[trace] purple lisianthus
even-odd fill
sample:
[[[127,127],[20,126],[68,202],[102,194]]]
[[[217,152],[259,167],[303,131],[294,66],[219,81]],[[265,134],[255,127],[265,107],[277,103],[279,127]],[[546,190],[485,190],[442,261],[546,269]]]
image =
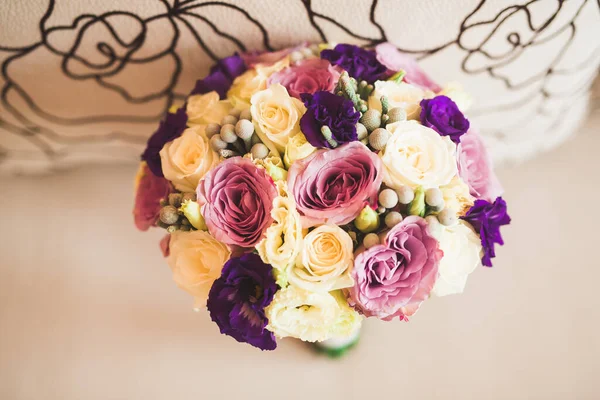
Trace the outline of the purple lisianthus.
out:
[[[507,207],[506,203],[501,197],[497,197],[493,203],[480,199],[475,201],[474,205],[471,207],[465,216],[461,218],[469,222],[480,235],[481,241],[483,247],[484,253],[482,260],[483,265],[490,267],[492,266],[491,258],[495,257],[495,251],[494,246],[496,243],[503,245],[504,243],[500,231],[500,226],[507,225],[512,221],[507,212]]]
[[[186,128],[187,116],[185,106],[183,106],[174,113],[168,113],[165,118],[160,122],[159,127],[148,140],[145,151],[141,154],[141,159],[147,163],[149,169],[155,176],[164,177],[162,169],[161,159],[159,153],[165,144],[179,137]]]
[[[196,85],[191,94],[192,95],[208,93],[215,90],[219,95],[221,99],[224,99],[235,78],[243,73],[247,69],[243,59],[237,53],[235,55],[221,59],[212,67],[208,76],[203,79],[197,81]]]
[[[346,44],[337,44],[334,49],[329,49],[321,51],[321,58],[330,61],[331,64],[339,66],[348,72],[348,74],[358,80],[364,80],[369,83],[373,83],[377,80],[386,78],[389,73],[388,68],[378,61],[376,53],[357,46]]]
[[[273,350],[277,347],[274,335],[266,329],[268,322],[264,309],[270,304],[277,289],[276,283],[272,273],[272,268],[269,264],[265,264],[257,254],[247,253],[239,257],[235,257],[226,262],[222,269],[221,276],[213,284],[209,293],[207,305],[212,320],[219,326],[221,333],[231,336],[239,342],[248,343],[262,350]]]
[[[307,93],[301,94],[301,98],[307,108],[305,113],[300,120],[300,126],[309,143],[315,147],[322,148],[332,148],[358,139],[356,128],[356,124],[360,118],[360,113],[355,110],[352,101],[340,96],[324,91],[318,91],[312,95]],[[325,125],[329,127],[332,134],[332,138],[338,145],[333,146],[323,135],[320,128]]]
[[[469,130],[470,124],[468,120],[459,109],[455,102],[446,96],[441,95],[430,99],[424,99],[419,103],[422,109],[420,116],[421,123],[425,126],[433,129],[443,136],[449,136],[454,143],[460,143],[460,137]]]

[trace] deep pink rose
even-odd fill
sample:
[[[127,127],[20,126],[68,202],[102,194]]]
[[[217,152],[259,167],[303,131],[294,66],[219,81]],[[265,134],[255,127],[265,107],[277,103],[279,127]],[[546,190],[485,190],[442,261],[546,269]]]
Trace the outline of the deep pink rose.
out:
[[[321,149],[304,158],[293,163],[288,172],[288,187],[296,201],[298,210],[301,216],[303,226],[308,227],[328,223],[343,225],[353,220],[368,203],[376,208],[378,190],[382,181],[382,166],[380,158],[360,142],[354,141],[333,149]]]
[[[409,216],[389,231],[383,243],[363,251],[356,256],[352,274],[356,284],[350,290],[350,304],[367,316],[374,316],[381,319],[388,320],[398,317],[402,320],[416,312],[421,304],[429,295],[437,278],[439,261],[444,254],[439,248],[439,242],[429,234],[427,222],[423,218],[416,216]]]
[[[326,91],[331,92],[335,87],[341,73],[327,61],[319,58],[310,58],[301,61],[293,65],[271,75],[267,84],[279,83],[287,89],[290,96],[300,98],[300,93],[306,93],[313,94],[318,91]]]
[[[405,53],[400,52],[392,43],[381,43],[375,47],[377,56],[377,60],[384,65],[390,70],[396,72],[402,69],[406,72],[404,80],[408,83],[412,84],[437,92],[441,91],[441,87],[427,76],[427,75],[421,68],[413,57]]]
[[[460,177],[466,182],[469,187],[471,195],[479,199],[483,199],[492,202],[503,193],[503,189],[498,178],[494,173],[492,163],[486,148],[480,135],[470,129],[466,134],[462,135],[461,142],[458,146],[457,150],[458,172]]]
[[[167,258],[170,254],[170,242],[171,236],[172,235],[168,234],[163,237],[159,243],[160,248],[163,255],[163,257]]]
[[[264,232],[272,222],[271,212],[273,199],[277,196],[277,191],[272,180],[265,170],[257,168],[249,159],[234,157],[226,160],[211,170],[200,182],[197,189],[197,197],[209,231],[216,239],[226,244],[235,245],[246,248],[255,246],[262,238]]]
[[[160,202],[163,199],[167,199],[169,194],[173,191],[172,186],[168,180],[162,177],[158,177],[151,172],[147,164],[143,163],[138,174],[138,180],[133,213],[135,225],[140,230],[145,231],[154,226],[158,219],[161,207]]]

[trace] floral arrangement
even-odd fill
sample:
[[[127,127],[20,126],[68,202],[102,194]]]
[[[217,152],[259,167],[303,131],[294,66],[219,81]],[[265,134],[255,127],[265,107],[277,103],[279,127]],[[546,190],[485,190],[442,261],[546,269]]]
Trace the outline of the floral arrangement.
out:
[[[463,292],[469,274],[481,264],[491,267],[496,244],[504,244],[499,229],[510,222],[500,184],[494,174],[485,147],[465,115],[472,99],[455,83],[442,88],[425,75],[414,60],[385,42],[370,50],[347,44],[302,45],[277,52],[238,54],[220,60],[196,86],[182,106],[172,108],[148,141],[137,178],[134,217],[138,228],[162,227],[169,233],[160,244],[178,286],[193,296],[195,309],[206,308],[222,333],[264,350],[276,349],[276,338],[292,337],[311,342],[355,336],[364,317],[407,321],[429,297]]]

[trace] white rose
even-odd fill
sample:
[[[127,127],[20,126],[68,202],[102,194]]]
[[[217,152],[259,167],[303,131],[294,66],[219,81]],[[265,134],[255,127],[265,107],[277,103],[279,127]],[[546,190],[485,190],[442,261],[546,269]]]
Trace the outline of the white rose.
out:
[[[220,100],[217,91],[213,91],[208,93],[200,95],[192,95],[187,100],[186,113],[188,117],[187,126],[200,125],[206,125],[210,123],[220,123],[223,118],[228,115],[232,108],[231,103],[227,100]]]
[[[302,132],[300,132],[294,136],[290,138],[285,148],[284,161],[287,168],[288,168],[297,160],[305,158],[317,150],[317,149],[308,142],[305,136]]]
[[[306,290],[317,292],[327,292],[352,286],[354,282],[351,275],[354,260],[353,253],[353,243],[348,233],[336,225],[321,225],[305,236],[303,246],[294,266],[290,267],[288,274],[289,282]]]
[[[301,117],[305,111],[305,105],[299,100],[290,96],[285,87],[277,83],[272,85],[267,89],[258,92],[253,95],[251,99],[251,108],[252,119],[258,136],[264,142],[272,142],[279,153],[283,153],[290,138],[299,133],[300,129],[299,123]]]
[[[465,91],[460,83],[456,82],[449,82],[438,95],[444,95],[448,97],[455,102],[461,112],[465,113],[471,106],[473,102],[471,95]]]
[[[432,293],[437,296],[443,296],[451,294],[462,293],[465,287],[468,276],[471,273],[481,264],[481,257],[482,247],[480,238],[473,229],[467,222],[461,220],[453,226],[445,226],[439,223],[433,223],[430,227],[431,234],[439,241],[440,247],[444,254],[439,265],[439,275],[433,288]]]
[[[403,82],[398,83],[394,81],[376,81],[374,86],[375,88],[368,100],[369,108],[374,108],[381,111],[381,104],[380,99],[383,95],[387,97],[390,109],[397,107],[404,109],[408,119],[418,119],[420,112],[420,105],[421,99],[433,97],[433,92],[425,90],[417,86]]]
[[[196,125],[185,130],[179,138],[165,144],[160,153],[163,173],[166,178],[171,181],[178,190],[186,192],[195,191],[200,180],[205,176],[207,172],[218,164],[220,160],[219,156],[211,147],[208,139],[204,131],[205,125]]]
[[[393,134],[388,141],[384,150],[379,153],[384,166],[383,183],[392,188],[397,189],[404,185],[414,188],[421,186],[425,188],[439,187],[448,184],[457,173],[457,164],[455,155],[456,145],[447,137],[440,136],[437,132],[414,121],[401,121],[385,126]]]
[[[445,208],[450,208],[457,212],[459,216],[465,215],[466,212],[473,206],[475,199],[470,193],[468,185],[457,175],[451,180],[449,184],[440,187],[444,200]]]

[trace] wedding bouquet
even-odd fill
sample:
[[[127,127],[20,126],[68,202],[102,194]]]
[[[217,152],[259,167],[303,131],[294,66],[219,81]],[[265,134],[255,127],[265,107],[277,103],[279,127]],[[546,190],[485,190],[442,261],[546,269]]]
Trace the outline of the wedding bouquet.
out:
[[[472,101],[457,83],[440,87],[425,75],[414,60],[385,42],[370,50],[347,44],[300,46],[276,52],[237,54],[218,61],[206,78],[199,80],[183,106],[172,108],[148,141],[137,178],[134,215],[137,228],[161,227],[169,233],[160,244],[178,286],[193,296],[195,309],[206,308],[222,333],[264,350],[276,349],[276,338],[292,337],[311,342],[355,336],[364,317],[407,321],[429,297],[463,292],[469,274],[481,264],[491,267],[495,244],[504,244],[498,228],[510,222],[500,185],[493,172],[484,145],[464,114]]]

